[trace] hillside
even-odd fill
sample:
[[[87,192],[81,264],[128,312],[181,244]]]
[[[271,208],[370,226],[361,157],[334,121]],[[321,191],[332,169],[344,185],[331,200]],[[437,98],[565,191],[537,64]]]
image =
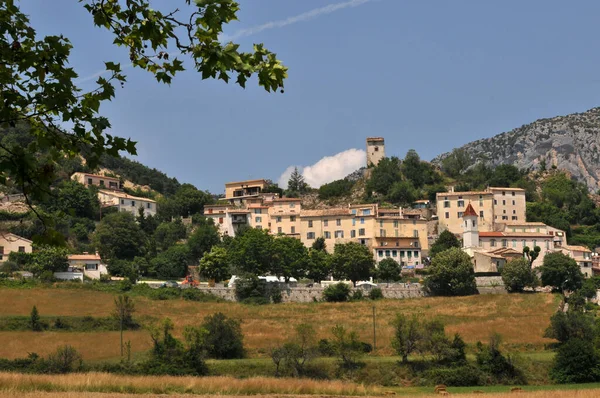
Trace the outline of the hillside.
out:
[[[544,163],[547,168],[555,167],[566,171],[579,181],[584,182],[592,192],[596,192],[600,186],[600,108],[594,108],[582,113],[578,113],[546,119],[540,119],[532,123],[495,136],[491,138],[474,141],[457,149],[463,150],[470,165],[484,159],[489,165],[512,164],[521,169],[544,170]],[[443,153],[431,161],[443,167],[443,161],[452,153]]]

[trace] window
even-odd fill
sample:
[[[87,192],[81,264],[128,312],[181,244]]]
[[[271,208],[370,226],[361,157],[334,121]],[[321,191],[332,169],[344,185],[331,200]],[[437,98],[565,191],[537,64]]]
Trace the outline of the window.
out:
[[[295,234],[295,226],[292,226],[291,229],[291,234]]]
[[[356,209],[352,209],[351,214],[356,215],[357,214],[357,210]]]
[[[3,254],[0,254],[0,260],[3,260]]]
[[[491,247],[495,247],[496,245],[496,241],[495,239],[491,239],[490,241],[490,245]]]
[[[100,186],[104,186],[105,184],[104,185],[104,180],[100,180]]]
[[[397,229],[394,230],[395,237],[399,237],[399,230]]]
[[[446,200],[445,202],[444,200],[444,208],[450,208],[450,202]]]
[[[255,221],[256,223],[260,223],[262,222],[262,218],[260,217],[255,217]]]
[[[546,250],[549,250],[550,249],[549,244],[550,244],[549,240],[546,240],[545,243]],[[585,255],[584,253],[584,257],[585,259]]]
[[[350,233],[351,238],[355,238],[356,236],[356,232],[355,230],[351,230]]]
[[[408,259],[411,259],[412,257],[412,251],[408,251],[406,252],[407,254]]]
[[[380,228],[383,228],[384,224],[384,221],[382,220],[380,220],[379,223]]]
[[[360,224],[364,224],[365,223],[365,219],[363,218],[360,219]]]
[[[123,199],[121,199],[121,204],[124,205],[125,204],[125,200]]]
[[[536,229],[537,234],[538,233],[540,233],[540,229],[538,226]]]
[[[21,253],[25,253],[25,247],[23,246],[19,246],[18,248],[18,252]]]
[[[526,240],[523,239],[522,242],[521,241],[523,247],[527,246],[526,245]]]
[[[385,252],[385,256],[388,257],[390,257],[390,250],[386,250]]]
[[[254,209],[254,214],[261,214],[261,211],[263,210],[259,209]]]
[[[358,231],[359,236],[365,236],[365,230],[366,229],[363,228],[359,229],[359,233]]]
[[[259,225],[257,226],[256,227],[257,230],[262,230],[262,226]]]
[[[295,208],[295,203],[290,203],[290,207],[289,205],[290,208]]]
[[[513,210],[513,214],[516,214],[516,210]]]
[[[502,247],[507,247],[507,239],[502,239]]]
[[[504,199],[502,202],[502,205],[506,205],[506,201]]]
[[[336,219],[336,226],[341,226],[341,219]]]
[[[85,264],[85,270],[88,271],[96,271],[98,269],[98,265],[96,264]]]
[[[533,240],[533,247],[534,249],[537,245],[537,240]]]
[[[419,256],[419,252],[418,251],[414,251],[413,255],[414,255],[415,258],[418,258]]]
[[[336,230],[334,233],[335,238],[344,238],[344,235],[343,230]]]
[[[414,229],[416,230],[413,230],[413,237],[418,238],[419,236],[418,230]]]
[[[458,200],[457,206],[460,208],[464,207],[464,200]]]
[[[296,220],[296,216],[290,216],[290,222],[295,222]]]
[[[277,229],[277,233],[280,234],[282,233],[282,227],[278,227]]]
[[[445,214],[445,218],[448,219],[449,217],[449,212],[446,212]]]
[[[147,205],[147,209],[151,209],[152,208],[152,204],[148,202]]]
[[[4,247],[2,246],[0,246],[0,254],[4,254]]]
[[[331,233],[329,231],[325,231],[324,234],[324,238],[327,239],[331,239]]]
[[[323,224],[326,228],[328,225],[328,220],[324,220],[323,223]]]
[[[314,221],[310,220],[308,222],[308,227],[311,228],[313,227],[313,222]]]
[[[220,217],[218,221],[220,223],[218,224],[223,224],[224,220],[223,217]]]
[[[484,212],[482,209],[479,213],[479,216],[480,218],[484,218]]]
[[[502,216],[502,220],[508,220],[508,216]]]
[[[363,209],[363,215],[365,216],[369,216],[371,214],[371,210],[369,209]]]
[[[134,207],[135,207],[135,201],[131,201],[131,206]]]
[[[308,232],[307,235],[307,239],[310,240],[315,239],[315,233],[313,232]]]
[[[393,225],[394,228],[398,228],[398,224],[399,224],[397,220],[394,220]]]
[[[458,218],[462,218],[464,213],[462,212],[458,212],[457,215]]]
[[[92,178],[88,178],[88,185],[93,185],[93,181]]]
[[[516,201],[514,200],[512,200],[512,204],[513,206],[516,205]]]
[[[397,250],[392,250],[392,257],[397,257]]]
[[[415,247],[419,247],[419,243],[420,242],[416,241],[414,242],[413,243],[414,248]]]
[[[386,235],[386,230],[384,229],[380,229],[380,237],[385,237]]]
[[[497,201],[498,200],[494,199],[494,205],[497,205]]]
[[[504,191],[502,191],[502,195],[505,196],[506,192]]]
[[[383,250],[378,250],[378,257],[383,257]]]
[[[519,218],[516,216],[512,216],[511,218],[512,220],[516,220]]]
[[[374,151],[377,152],[378,152],[378,147],[376,147],[378,146],[374,147]]]
[[[354,217],[352,220],[352,226],[355,226],[356,224],[356,220]]]
[[[276,223],[280,223],[282,221],[282,217],[281,216],[277,216],[276,219]],[[309,221],[309,226],[313,226],[311,225],[312,223],[312,221]]]
[[[400,252],[400,257],[405,257],[405,253],[402,249]]]
[[[515,248],[517,247],[517,241],[518,240],[514,239],[512,241],[512,247]]]
[[[511,192],[512,196],[515,196],[515,191],[513,191]]]

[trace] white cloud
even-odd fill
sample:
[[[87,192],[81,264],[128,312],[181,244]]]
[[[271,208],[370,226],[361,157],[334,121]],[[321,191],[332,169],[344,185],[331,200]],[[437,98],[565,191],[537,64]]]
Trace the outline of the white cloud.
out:
[[[313,188],[317,188],[324,184],[343,178],[362,167],[366,165],[366,151],[358,149],[350,149],[331,156],[324,157],[314,164],[309,166],[289,166],[281,175],[278,180],[279,186],[286,189],[289,178],[295,167],[297,167],[304,177],[306,182]]]

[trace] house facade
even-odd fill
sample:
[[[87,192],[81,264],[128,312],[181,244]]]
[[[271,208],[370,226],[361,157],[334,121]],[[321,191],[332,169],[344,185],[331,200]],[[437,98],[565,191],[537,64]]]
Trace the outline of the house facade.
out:
[[[592,266],[593,266],[592,256],[592,252],[588,248],[584,246],[568,245],[563,245],[559,250],[564,254],[572,258],[576,261],[579,266],[582,273],[587,277],[591,277],[593,274]]]
[[[111,177],[89,173],[77,172],[71,176],[71,179],[80,183],[86,186],[95,186],[106,189],[113,190],[120,190],[121,188],[120,178]]]
[[[32,241],[11,233],[5,232],[0,232],[0,263],[7,261],[11,252],[30,253],[32,252]]]
[[[68,256],[68,263],[70,272],[81,272],[85,276],[91,279],[100,279],[101,275],[107,275],[108,271],[106,266],[98,253],[91,254],[87,253],[81,254],[72,254]]]
[[[157,202],[151,199],[133,196],[122,192],[115,191],[99,190],[98,197],[103,207],[117,207],[118,211],[126,211],[131,213],[136,217],[140,208],[143,208],[145,216],[151,215],[155,216],[157,212]]]

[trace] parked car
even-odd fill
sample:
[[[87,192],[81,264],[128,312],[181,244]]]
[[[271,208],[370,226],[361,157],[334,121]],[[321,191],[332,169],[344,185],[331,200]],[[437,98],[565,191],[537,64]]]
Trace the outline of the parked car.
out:
[[[166,287],[177,288],[179,287],[179,283],[176,281],[171,280],[169,281],[164,282],[162,286],[160,287]]]

